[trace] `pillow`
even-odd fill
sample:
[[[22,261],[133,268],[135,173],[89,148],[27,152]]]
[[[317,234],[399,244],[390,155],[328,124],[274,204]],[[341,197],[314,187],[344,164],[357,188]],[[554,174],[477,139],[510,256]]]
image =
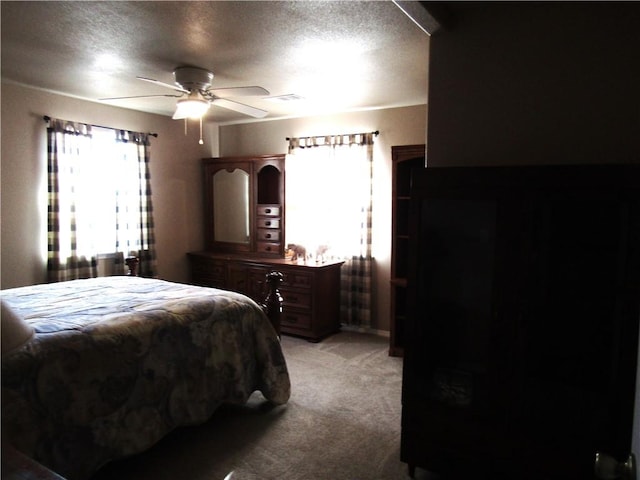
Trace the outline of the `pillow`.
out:
[[[0,299],[0,317],[1,355],[3,356],[15,350],[23,345],[33,337],[34,333],[34,329],[29,325],[2,299]]]

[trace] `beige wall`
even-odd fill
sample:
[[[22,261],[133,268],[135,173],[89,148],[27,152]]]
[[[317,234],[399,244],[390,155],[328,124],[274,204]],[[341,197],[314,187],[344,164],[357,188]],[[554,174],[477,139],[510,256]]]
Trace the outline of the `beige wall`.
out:
[[[374,157],[373,254],[375,258],[374,281],[374,300],[372,326],[375,330],[389,331],[389,297],[391,230],[391,146],[398,145],[421,144],[425,143],[426,129],[426,105],[417,106],[347,113],[339,115],[311,117],[221,126],[219,136],[220,154],[225,156],[282,153],[286,153],[288,144],[285,139],[289,137],[380,131],[379,136],[375,138]],[[326,194],[332,194],[329,187]]]
[[[636,2],[548,2],[524,4],[520,2],[451,2],[446,5],[452,11],[451,28],[438,31],[430,39],[429,89],[428,166],[463,165],[558,164],[640,162],[640,99],[639,36],[640,8]]]
[[[217,148],[216,139],[208,137],[202,147],[198,145],[197,128],[190,129],[189,136],[185,137],[183,124],[162,116],[142,113],[63,96],[11,84],[3,83],[1,103],[2,132],[1,137],[1,288],[7,288],[45,282],[46,234],[46,124],[43,120],[43,115],[116,128],[158,133],[158,138],[151,138],[151,175],[159,277],[175,281],[188,281],[188,273],[185,252],[202,248],[201,193],[200,158],[208,155]]]
[[[183,123],[174,121],[169,118],[95,103],[11,84],[2,83],[1,188],[1,289],[45,282],[46,236],[46,123],[41,119],[44,115],[116,128],[159,133],[158,138],[152,138],[151,175],[159,277],[174,281],[189,281],[189,276],[185,253],[203,247],[201,171],[200,158],[209,156],[278,153],[286,153],[286,137],[347,132],[380,131],[374,150],[374,254],[376,258],[375,281],[374,329],[389,330],[389,264],[391,217],[390,146],[425,143],[426,127],[426,106],[420,106],[350,113],[342,115],[304,118],[223,126],[209,124],[205,129],[205,146],[198,146],[196,128],[190,128],[186,138]]]

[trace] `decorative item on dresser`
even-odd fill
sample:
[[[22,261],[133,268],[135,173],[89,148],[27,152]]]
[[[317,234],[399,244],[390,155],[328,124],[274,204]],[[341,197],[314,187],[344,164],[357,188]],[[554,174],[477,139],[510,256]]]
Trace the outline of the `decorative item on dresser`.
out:
[[[411,175],[412,170],[425,167],[425,144],[417,145],[392,146],[392,232],[390,288],[390,337],[389,356],[402,356],[404,341],[404,326],[406,319],[406,302],[407,280],[409,264],[409,210]]]
[[[340,268],[343,262],[339,261],[320,263],[292,263],[289,259],[238,255],[209,252],[190,252],[188,255],[191,267],[192,281],[198,285],[208,286],[240,292],[259,302],[265,298],[266,290],[266,275],[274,271],[282,273],[282,282],[278,288],[284,302],[280,319],[280,332],[303,337],[316,342],[340,329],[339,306]]]
[[[544,480],[634,478],[621,473],[634,463],[630,455],[633,427],[640,299],[640,165],[575,165],[528,167],[433,167],[413,176],[411,200],[410,265],[408,284],[408,303],[403,372],[401,460],[408,463],[411,475],[416,465],[451,478]]]

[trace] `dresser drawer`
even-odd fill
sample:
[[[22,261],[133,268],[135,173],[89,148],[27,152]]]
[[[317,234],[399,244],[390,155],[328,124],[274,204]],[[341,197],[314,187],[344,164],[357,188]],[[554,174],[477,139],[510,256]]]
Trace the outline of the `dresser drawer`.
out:
[[[276,205],[257,205],[257,216],[264,216],[279,217],[281,213],[280,206]]]
[[[256,224],[257,222],[257,227],[263,229],[279,229],[280,227],[280,219],[278,218],[270,218],[266,217],[268,218],[258,218]]]
[[[308,330],[311,326],[311,316],[308,314],[284,308],[283,312],[281,316],[281,325],[284,327],[293,328],[303,330]]]
[[[284,276],[282,284],[284,286],[299,288],[303,288],[307,289],[311,288],[313,281],[312,275],[303,273],[295,272],[284,272]]]
[[[195,275],[195,273],[192,277],[192,282],[196,285],[215,288],[222,289],[227,289],[226,282],[223,278],[215,277],[204,275]]]
[[[307,292],[300,292],[295,290],[291,290],[286,288],[281,288],[280,290],[283,300],[285,306],[311,309],[311,294]]]
[[[251,268],[248,272],[248,293],[250,297],[259,303],[264,301],[267,293],[266,276],[268,270],[260,268]]]
[[[257,242],[256,248],[259,253],[272,254],[276,254],[281,252],[282,247],[280,243],[270,242]]]
[[[258,241],[276,242],[280,242],[280,230],[270,229],[258,229],[257,233],[257,237]]]
[[[226,268],[224,264],[220,263],[214,263],[206,262],[198,263],[192,262],[192,280],[196,283],[202,285],[223,288],[226,280]]]

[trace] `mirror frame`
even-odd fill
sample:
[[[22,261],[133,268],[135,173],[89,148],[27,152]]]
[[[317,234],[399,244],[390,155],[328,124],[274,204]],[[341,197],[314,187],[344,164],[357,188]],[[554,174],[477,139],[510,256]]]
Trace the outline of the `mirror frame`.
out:
[[[236,160],[226,159],[222,161],[215,159],[205,159],[204,164],[204,195],[205,209],[204,207],[205,219],[204,225],[205,231],[205,248],[208,250],[231,252],[250,252],[254,250],[254,244],[255,218],[253,205],[255,205],[255,190],[253,178],[253,170],[251,162],[243,159]],[[215,238],[214,197],[214,175],[221,170],[225,170],[232,172],[238,168],[248,174],[249,184],[249,199],[248,206],[249,232],[249,241],[245,243],[238,243],[218,241]]]

